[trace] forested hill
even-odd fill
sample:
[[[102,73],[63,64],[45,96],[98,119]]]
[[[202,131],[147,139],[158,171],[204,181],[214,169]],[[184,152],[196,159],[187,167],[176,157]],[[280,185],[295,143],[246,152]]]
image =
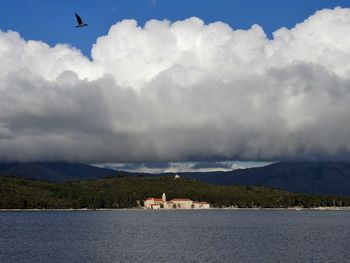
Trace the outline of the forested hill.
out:
[[[205,182],[223,185],[231,185],[233,184],[272,187],[291,192],[330,195],[337,195],[350,196],[350,163],[338,162],[279,162],[267,166],[245,169],[240,169],[227,172],[197,173],[186,173],[184,176]]]
[[[279,190],[259,187],[241,186],[223,186],[206,184],[190,179],[179,179],[175,180],[171,177],[133,177],[126,176],[122,177],[113,177],[105,179],[84,181],[70,182],[60,184],[34,180],[5,177],[0,177],[0,209],[15,209],[50,208],[54,209],[71,208],[129,208],[138,206],[138,201],[143,200],[148,197],[160,197],[164,191],[167,195],[168,199],[175,198],[189,198],[195,201],[206,201],[215,207],[225,207],[229,206],[248,207],[286,207],[301,206],[306,207],[329,206],[350,206],[350,197],[320,196],[314,196],[284,192]]]
[[[86,164],[77,163],[59,162],[26,162],[22,163],[16,162],[11,162],[7,163],[0,163],[0,176],[9,176],[13,177],[33,179],[38,180],[44,180],[54,182],[62,182],[103,178],[110,175],[115,175],[117,171],[110,169],[100,168]]]
[[[240,169],[228,172],[190,173],[182,173],[181,176],[212,184],[225,185],[246,185],[272,187],[291,192],[330,195],[337,195],[350,196],[350,163],[336,162],[301,162],[285,163],[281,162],[262,167],[244,169]],[[141,173],[130,173],[95,167],[87,164],[56,162],[34,162],[32,163],[0,163],[0,175],[17,177],[22,178],[30,178],[38,180],[45,180],[53,182],[62,182],[95,179],[101,179],[107,176],[122,174],[132,176],[137,176]],[[143,174],[147,176],[175,176],[169,173],[155,175]]]

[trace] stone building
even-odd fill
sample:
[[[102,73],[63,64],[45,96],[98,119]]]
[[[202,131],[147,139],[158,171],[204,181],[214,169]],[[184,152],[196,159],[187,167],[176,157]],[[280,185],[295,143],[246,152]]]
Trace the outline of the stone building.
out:
[[[193,209],[209,209],[210,207],[209,203],[205,202],[193,202]]]
[[[162,199],[161,198],[157,198],[151,197],[144,200],[144,206],[145,208],[154,209],[157,207],[156,205],[160,206],[158,207],[160,208],[163,204],[164,203]]]
[[[170,202],[174,203],[176,209],[192,209],[193,201],[190,199],[183,199],[177,198],[179,199],[172,199]]]
[[[176,198],[169,201],[166,200],[166,196],[164,192],[161,198],[150,197],[145,200],[144,201],[144,208],[149,209],[206,209],[210,208],[210,207],[209,203],[205,202],[194,202],[190,199],[180,198]]]

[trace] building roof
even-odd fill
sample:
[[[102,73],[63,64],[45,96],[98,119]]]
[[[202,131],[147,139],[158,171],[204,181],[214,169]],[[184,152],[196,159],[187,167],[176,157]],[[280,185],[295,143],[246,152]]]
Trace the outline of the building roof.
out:
[[[150,200],[159,201],[163,201],[163,199],[159,198],[149,197],[151,198],[147,198],[146,200]]]

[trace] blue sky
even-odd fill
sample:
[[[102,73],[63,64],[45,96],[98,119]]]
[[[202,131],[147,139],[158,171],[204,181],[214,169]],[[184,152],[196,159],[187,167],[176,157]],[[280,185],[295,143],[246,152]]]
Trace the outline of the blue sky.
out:
[[[301,22],[316,11],[325,8],[333,8],[337,6],[350,7],[350,2],[342,0],[309,0],[305,1],[255,0],[238,1],[224,0],[121,0],[106,0],[102,1],[88,0],[65,0],[55,1],[33,0],[0,0],[0,29],[4,31],[9,30],[17,31],[26,39],[40,40],[52,45],[59,43],[68,43],[82,51],[85,55],[90,56],[91,47],[99,36],[106,35],[111,25],[124,19],[136,19],[140,25],[151,19],[167,19],[171,21],[182,20],[189,17],[196,16],[208,23],[216,21],[222,21],[228,24],[233,28],[248,29],[254,24],[259,24],[271,38],[272,32],[281,27],[293,27],[296,23]],[[79,13],[90,27],[76,30],[74,12]]]

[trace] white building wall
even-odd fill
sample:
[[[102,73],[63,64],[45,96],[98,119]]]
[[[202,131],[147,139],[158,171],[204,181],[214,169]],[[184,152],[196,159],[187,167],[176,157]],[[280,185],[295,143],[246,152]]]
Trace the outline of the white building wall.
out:
[[[164,205],[164,209],[174,209],[174,203],[170,202],[166,202],[162,205]]]
[[[191,200],[171,200],[171,203],[172,201],[175,205],[177,210],[178,209],[192,209],[192,207],[193,201]]]
[[[151,204],[151,209],[157,209],[157,210],[161,208],[159,204],[153,204],[152,206]]]
[[[144,207],[147,208],[151,208],[151,205],[155,204],[155,202],[152,198],[151,200],[144,200]]]
[[[209,209],[210,208],[210,204],[208,203],[206,204],[202,204],[202,208],[205,209]]]
[[[193,208],[196,209],[206,209],[210,208],[210,207],[209,203],[202,202],[200,203],[194,202],[193,204]]]

